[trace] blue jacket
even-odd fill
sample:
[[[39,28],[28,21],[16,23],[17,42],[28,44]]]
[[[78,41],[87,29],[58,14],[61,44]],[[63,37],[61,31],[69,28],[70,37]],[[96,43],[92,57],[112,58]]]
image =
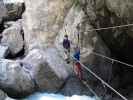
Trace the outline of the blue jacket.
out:
[[[78,51],[73,54],[75,55],[73,55],[76,60],[80,61],[80,51]]]

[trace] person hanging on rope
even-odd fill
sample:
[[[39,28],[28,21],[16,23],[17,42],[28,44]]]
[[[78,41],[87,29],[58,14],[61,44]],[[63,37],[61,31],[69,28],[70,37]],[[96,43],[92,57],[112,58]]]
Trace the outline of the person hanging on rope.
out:
[[[81,64],[79,63],[80,59],[80,50],[79,46],[75,46],[77,47],[75,48],[73,57],[75,58],[74,63],[74,70],[79,79],[82,80],[83,79],[82,72]]]
[[[70,61],[70,50],[71,46],[70,41],[68,38],[68,37],[67,33],[65,36],[64,34],[63,44],[64,52],[64,56],[66,57],[64,57],[67,63],[71,62]]]

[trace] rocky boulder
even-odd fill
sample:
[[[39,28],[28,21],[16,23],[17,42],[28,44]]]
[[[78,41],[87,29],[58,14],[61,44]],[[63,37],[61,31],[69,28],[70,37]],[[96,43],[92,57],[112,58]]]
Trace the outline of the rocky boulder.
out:
[[[16,100],[9,97],[1,90],[0,91],[0,100]]]
[[[20,64],[20,63],[14,61],[6,60],[2,59],[4,60],[0,60],[0,68],[1,66],[0,71],[0,88],[4,91],[10,96],[15,97],[22,97],[28,94],[33,92],[34,88],[34,85],[30,78],[29,74],[24,70]],[[13,92],[10,92],[11,91]]]
[[[58,90],[65,81],[67,77],[71,74],[71,67],[66,64],[62,59],[58,54],[57,50],[53,48],[49,49],[44,52],[37,50],[36,49],[31,51],[30,52],[27,56],[27,57],[24,58],[23,61],[24,62],[28,64],[34,66],[32,67],[33,69],[29,68],[32,70],[32,74],[35,78],[40,89],[43,90],[49,91],[53,92],[58,91]]]
[[[16,22],[16,20],[21,18],[23,13],[25,9],[25,6],[23,2],[9,2],[6,0],[0,0],[0,25],[2,21],[8,21],[15,20]]]
[[[94,96],[94,94],[89,90],[91,89],[89,89],[77,78],[73,76],[74,77],[69,77],[64,85],[64,86],[59,92],[66,96],[79,95],[85,95]]]
[[[14,97],[21,97],[26,96],[34,92],[35,91],[39,91],[44,90],[47,92],[51,92],[53,93],[59,90],[62,85],[71,73],[71,67],[64,63],[64,61],[58,55],[58,53],[56,49],[51,49],[53,48],[46,50],[47,53],[45,54],[42,50],[36,49],[33,50],[29,52],[29,54],[22,60],[13,61],[9,60],[0,60],[0,68],[1,66],[0,75],[0,88],[6,92],[9,96]],[[53,56],[54,55],[56,56]],[[10,92],[11,91],[13,92]]]
[[[12,26],[17,22],[13,21],[7,21],[9,22],[4,22],[4,26],[6,29]]]
[[[15,23],[10,27],[4,30],[4,32],[2,34],[2,38],[1,43],[4,45],[8,46],[10,51],[12,55],[16,55],[18,53],[23,49],[24,43],[23,39],[22,32],[21,20],[20,20]]]
[[[6,94],[2,91],[0,89],[0,100],[4,100],[6,98]]]
[[[9,48],[6,46],[4,46],[0,45],[0,58],[5,58],[9,53]]]
[[[1,22],[6,15],[7,17],[7,10],[2,0],[0,2],[0,24]]]
[[[22,15],[25,9],[25,6],[23,2],[5,2],[5,4],[7,11],[7,15],[9,15],[5,17],[4,20],[7,21],[15,20],[16,21],[18,19],[22,18]]]

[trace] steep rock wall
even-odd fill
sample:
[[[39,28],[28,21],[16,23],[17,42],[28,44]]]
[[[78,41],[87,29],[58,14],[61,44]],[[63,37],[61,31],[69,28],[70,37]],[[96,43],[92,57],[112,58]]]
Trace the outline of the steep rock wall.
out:
[[[91,24],[94,28],[101,28],[113,26],[117,26],[121,25],[132,24],[133,22],[133,13],[132,15],[133,7],[133,1],[131,0],[80,0],[81,3],[84,11],[87,14]],[[132,30],[133,26],[128,26],[130,27],[124,27],[120,28],[112,29],[97,31],[97,32],[101,37],[104,42],[108,47],[110,49],[113,56],[114,57],[116,57],[116,59],[132,64],[133,54],[132,52],[133,48],[133,44],[132,46],[133,40],[133,32]],[[114,77],[116,77],[112,79],[117,80],[116,84],[117,83],[118,83],[121,90],[122,88],[129,89],[129,90],[126,91],[130,91],[130,87],[129,85],[132,85],[133,81],[128,78],[129,77],[133,75],[132,71],[133,71],[132,69],[124,65],[116,63],[114,63],[113,72],[114,70]],[[92,15],[94,16],[92,19]],[[115,66],[116,64],[117,66],[117,67]],[[118,79],[118,80],[116,79],[117,77]],[[114,80],[113,83],[115,83]]]
[[[2,20],[5,16],[7,16],[7,10],[2,0],[0,0],[0,24]]]
[[[101,77],[107,81],[112,74],[111,67],[112,67],[110,62],[107,62],[106,60],[96,56],[91,53],[94,51],[100,53],[104,55],[110,56],[110,52],[109,50],[101,39],[96,32],[91,32],[87,31],[94,28],[90,25],[90,20],[89,22],[88,18],[84,12],[79,4],[77,5],[73,5],[73,7],[71,8],[64,21],[63,28],[62,28],[57,36],[55,44],[56,44],[58,49],[62,49],[62,45],[63,38],[65,34],[68,34],[69,38],[72,43],[72,47],[71,51],[73,55],[74,50],[73,49],[77,44],[78,46],[78,38],[77,34],[79,33],[80,34],[80,38],[79,43],[81,50],[81,62],[87,65],[87,66]]]
[[[51,0],[40,0],[39,2],[35,0],[29,1],[31,0],[25,0],[26,7],[26,11],[23,18],[24,18],[24,23],[25,39],[27,43],[28,49],[31,49],[37,46],[38,47],[45,47],[50,44],[54,42],[55,37],[59,31],[59,30],[62,26],[64,19],[67,13],[72,5],[72,1],[70,0],[65,1],[63,0],[55,0],[57,1]]]
[[[52,43],[59,44],[62,42],[64,34],[65,34],[65,30],[74,44],[74,47],[77,43],[77,35],[76,35],[79,31],[80,35],[80,44],[82,48],[81,52],[85,52],[82,56],[82,61],[88,64],[90,63],[95,64],[95,72],[98,72],[103,78],[107,80],[109,78],[105,76],[109,76],[111,75],[110,71],[110,68],[106,67],[106,66],[110,66],[110,63],[106,63],[107,62],[103,60],[105,59],[100,60],[97,57],[93,56],[92,59],[88,59],[91,57],[89,56],[92,51],[96,51],[105,55],[110,55],[110,53],[108,49],[97,34],[96,32],[88,32],[89,29],[93,29],[94,28],[90,25],[90,21],[87,16],[82,9],[81,5],[80,7],[80,2],[74,2],[77,0],[72,1],[66,0],[68,1],[59,0],[55,1],[51,0],[47,1],[42,1],[36,2],[36,0],[32,1],[32,2],[28,0],[25,1],[26,7],[26,11],[23,17],[24,21],[24,29],[25,39],[27,46],[27,48],[29,51],[34,48],[40,48],[50,46],[54,44]],[[95,17],[95,16],[94,12],[90,12],[93,14],[91,15],[92,21]],[[105,75],[104,76],[105,72],[108,72],[105,74],[110,74],[110,75]],[[60,48],[58,44],[56,48]],[[103,70],[102,69],[103,65],[105,66]],[[79,27],[79,30],[77,30],[77,27]],[[104,65],[105,62],[106,64]],[[104,73],[103,75],[101,74]]]
[[[93,51],[98,52],[107,56],[110,56],[110,52],[106,45],[105,44],[96,32],[90,32],[87,30],[93,29],[93,25],[91,25],[91,21],[95,22],[96,16],[94,12],[91,3],[88,3],[91,5],[87,10],[90,14],[88,19],[88,16],[82,7],[79,2],[75,2],[70,0],[38,0],[40,1],[34,0],[25,0],[26,10],[23,16],[24,41],[25,41],[27,53],[26,54],[30,55],[30,52],[33,52],[33,55],[29,56],[27,56],[19,62],[18,62],[13,62],[18,64],[18,68],[20,68],[20,75],[22,72],[22,76],[20,78],[19,76],[14,79],[13,75],[18,71],[11,72],[11,74],[14,74],[9,78],[14,81],[12,81],[12,85],[8,85],[8,82],[2,81],[0,81],[3,88],[6,92],[11,95],[16,96],[17,92],[19,94],[23,93],[27,93],[22,90],[18,88],[22,85],[23,88],[29,93],[34,91],[33,84],[30,85],[31,89],[26,88],[22,84],[23,83],[17,83],[18,87],[15,87],[14,86],[15,81],[20,79],[24,76],[22,71],[21,71],[23,67],[29,67],[33,65],[37,68],[37,70],[33,70],[35,74],[35,78],[39,81],[39,84],[42,89],[47,91],[54,92],[60,88],[63,82],[66,82],[66,79],[70,76],[71,78],[72,72],[72,64],[67,65],[63,57],[63,51],[61,43],[62,43],[63,37],[65,33],[65,29],[69,37],[73,44],[72,45],[72,54],[73,52],[73,47],[75,47],[77,43],[77,34],[79,31],[80,35],[80,43],[82,56],[81,54],[81,60],[84,64],[88,65],[89,64],[93,66],[87,66],[91,69],[106,81],[109,81],[112,76],[112,68],[111,64],[106,62],[106,60],[97,57],[93,55],[91,55]],[[61,84],[56,84],[52,86],[54,87],[50,87],[51,82],[55,81],[56,80],[60,80]],[[15,94],[14,94],[10,94],[10,91],[7,90],[11,88],[12,88]],[[4,59],[3,62],[1,66],[6,63]],[[47,73],[47,69],[51,71],[51,73]],[[38,49],[37,53],[32,51],[36,50],[37,49]],[[3,87],[3,83],[6,83],[5,87]],[[39,51],[44,52],[40,55]],[[96,80],[96,79],[89,77],[92,80]],[[42,59],[39,57],[43,57],[47,59]],[[23,62],[24,60],[24,64],[19,63],[22,61]],[[46,74],[42,74],[44,73],[46,68]],[[26,83],[31,83],[31,80]],[[12,67],[7,65],[6,65],[6,67]],[[72,86],[68,84],[67,84],[67,86]],[[30,59],[33,57],[35,59]],[[47,61],[48,65],[45,63]],[[35,55],[38,54],[39,52],[39,55]],[[3,75],[2,71],[1,74]],[[69,91],[64,90],[67,92]],[[68,68],[71,67],[70,69]],[[23,94],[26,95],[28,94]]]

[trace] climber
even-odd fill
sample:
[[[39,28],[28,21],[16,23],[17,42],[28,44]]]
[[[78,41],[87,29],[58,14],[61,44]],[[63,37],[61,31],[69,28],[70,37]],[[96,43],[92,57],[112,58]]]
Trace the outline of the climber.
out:
[[[65,57],[64,57],[67,63],[71,62],[69,61],[70,59],[70,44],[71,46],[70,41],[68,38],[68,35],[64,35],[63,43],[64,53]]]
[[[79,64],[80,58],[80,50],[79,46],[75,46],[77,47],[75,48],[73,57],[75,58],[74,63],[74,70],[79,79],[82,80],[82,69],[80,63]]]

